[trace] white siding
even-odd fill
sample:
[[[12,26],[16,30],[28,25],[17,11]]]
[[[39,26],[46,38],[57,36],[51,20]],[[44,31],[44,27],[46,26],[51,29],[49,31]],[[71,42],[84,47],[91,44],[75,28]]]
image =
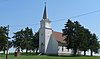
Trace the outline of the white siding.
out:
[[[62,48],[62,46],[58,46],[59,51],[58,49],[58,55],[69,55],[73,52],[72,51],[71,49],[65,49],[67,48],[63,46]]]
[[[52,34],[52,30],[50,29],[46,29],[45,27],[45,53],[46,53],[48,45],[50,44],[50,38]]]
[[[56,54],[57,56],[58,52],[58,43],[53,37],[52,35],[49,41],[47,49],[46,54],[54,54],[52,55]]]
[[[45,38],[44,29],[42,28],[40,28],[39,33],[39,52],[44,53],[45,49]]]

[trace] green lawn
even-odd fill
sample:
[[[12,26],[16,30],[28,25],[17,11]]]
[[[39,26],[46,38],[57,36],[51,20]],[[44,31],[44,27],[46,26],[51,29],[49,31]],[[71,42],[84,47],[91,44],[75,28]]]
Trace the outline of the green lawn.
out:
[[[39,56],[35,55],[31,56],[33,55],[29,56],[25,56],[25,55],[18,57],[14,57],[14,55],[9,55],[9,58],[7,59],[100,59],[100,57],[95,57],[97,56],[91,57],[86,57],[88,56],[84,57],[85,56],[77,57],[66,57],[54,56]],[[0,56],[0,59],[6,59],[4,55],[2,56]]]

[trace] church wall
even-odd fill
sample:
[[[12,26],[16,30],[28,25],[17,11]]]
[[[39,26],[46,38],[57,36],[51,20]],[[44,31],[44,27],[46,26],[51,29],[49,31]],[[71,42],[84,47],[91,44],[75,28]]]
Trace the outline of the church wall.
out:
[[[42,28],[40,28],[39,33],[39,52],[44,53],[45,49],[45,39],[44,36],[45,38],[44,29]]]
[[[49,40],[47,49],[46,54],[48,54],[57,55],[58,53],[58,41],[57,43],[56,38],[55,40],[51,34],[50,40]]]
[[[50,39],[50,38],[52,34],[52,30],[50,29],[45,28],[45,52],[46,54],[47,49]]]

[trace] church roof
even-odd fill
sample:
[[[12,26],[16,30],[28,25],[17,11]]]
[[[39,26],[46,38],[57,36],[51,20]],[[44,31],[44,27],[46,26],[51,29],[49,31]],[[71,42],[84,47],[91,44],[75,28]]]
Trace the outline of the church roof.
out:
[[[65,37],[61,35],[63,34],[60,32],[55,32],[54,30],[52,34],[55,39],[60,43],[65,43],[64,38],[65,40]]]

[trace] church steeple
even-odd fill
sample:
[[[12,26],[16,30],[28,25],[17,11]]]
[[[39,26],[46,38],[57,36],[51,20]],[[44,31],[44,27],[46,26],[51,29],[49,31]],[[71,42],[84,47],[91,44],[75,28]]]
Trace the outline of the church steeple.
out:
[[[39,36],[39,52],[46,54],[48,53],[46,52],[50,50],[48,50],[48,45],[51,38],[52,32],[51,21],[49,21],[46,7],[46,2],[45,5],[42,21],[41,19],[40,23]]]
[[[43,19],[48,19],[48,16],[46,7],[46,3],[45,1],[45,6],[43,15]]]
[[[46,2],[45,5],[43,16],[42,20],[39,22],[41,22],[40,26],[42,27],[40,28],[51,28],[51,22],[48,18],[48,16],[46,6]]]

